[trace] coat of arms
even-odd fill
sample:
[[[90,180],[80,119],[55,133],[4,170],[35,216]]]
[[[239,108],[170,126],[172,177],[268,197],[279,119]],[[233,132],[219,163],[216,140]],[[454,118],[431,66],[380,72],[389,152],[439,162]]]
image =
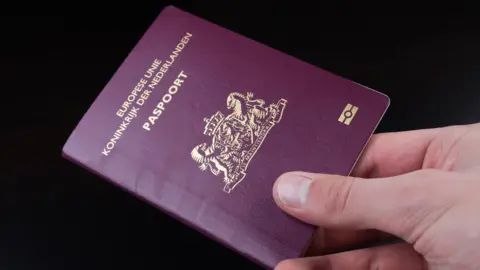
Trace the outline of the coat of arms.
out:
[[[206,123],[205,127],[204,134],[211,137],[211,144],[202,143],[193,148],[191,155],[193,160],[199,163],[199,168],[203,171],[209,169],[213,175],[223,177],[224,191],[229,193],[245,178],[248,165],[259,149],[272,127],[281,120],[287,101],[282,99],[265,107],[265,101],[261,99],[254,99],[252,93],[243,94],[234,92],[230,94],[227,99],[227,107],[231,112],[226,116],[219,111],[209,118],[203,119]]]

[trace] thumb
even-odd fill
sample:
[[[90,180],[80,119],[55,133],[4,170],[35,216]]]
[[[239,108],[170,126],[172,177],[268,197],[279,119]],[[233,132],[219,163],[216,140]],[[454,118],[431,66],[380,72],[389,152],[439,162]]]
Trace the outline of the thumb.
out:
[[[452,200],[442,195],[442,189],[446,189],[442,182],[445,177],[443,173],[435,170],[423,170],[389,178],[364,179],[345,176],[316,174],[303,172],[295,172],[287,173],[279,177],[274,186],[274,197],[277,204],[286,212],[299,219],[311,224],[324,227],[332,227],[354,229],[377,229],[397,236],[412,242],[444,214]]]

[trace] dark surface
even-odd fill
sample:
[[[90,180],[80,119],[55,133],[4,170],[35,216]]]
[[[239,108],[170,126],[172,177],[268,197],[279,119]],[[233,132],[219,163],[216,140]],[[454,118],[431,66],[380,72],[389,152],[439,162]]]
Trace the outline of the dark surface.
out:
[[[73,6],[62,11],[63,17],[1,17],[3,44],[1,61],[4,109],[2,120],[2,178],[0,188],[1,221],[0,240],[0,269],[186,269],[190,267],[257,269],[255,265],[117,188],[60,157],[61,147],[77,122],[135,44],[166,3],[161,1],[146,3],[129,4]],[[258,4],[241,1],[228,5],[223,1],[171,1],[183,9],[330,71],[378,90],[390,96],[391,106],[377,132],[383,132],[471,123],[480,121],[480,35],[474,26],[478,19],[466,16],[393,16],[373,10],[368,6],[335,5],[327,1],[315,8],[302,5]]]

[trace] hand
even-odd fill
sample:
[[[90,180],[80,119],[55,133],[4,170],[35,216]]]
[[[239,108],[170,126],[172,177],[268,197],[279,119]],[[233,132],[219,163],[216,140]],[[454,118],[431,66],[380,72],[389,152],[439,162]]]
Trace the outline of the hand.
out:
[[[388,270],[480,270],[480,124],[374,135],[350,177],[302,172],[292,172],[281,175],[274,186],[274,199],[283,210],[301,220],[321,227],[316,232],[307,257],[282,261],[275,270],[339,269],[344,270],[365,270],[369,269]],[[379,240],[387,240],[394,236],[404,239],[399,243],[352,250],[358,247]]]

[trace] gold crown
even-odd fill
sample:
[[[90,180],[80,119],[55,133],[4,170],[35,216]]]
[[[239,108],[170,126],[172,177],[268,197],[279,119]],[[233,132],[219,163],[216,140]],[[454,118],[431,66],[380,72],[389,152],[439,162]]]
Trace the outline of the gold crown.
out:
[[[216,112],[209,120],[208,118],[204,118],[205,123],[206,121],[205,127],[204,134],[210,136],[215,133],[216,130],[220,125],[223,121],[225,117],[221,112]]]

